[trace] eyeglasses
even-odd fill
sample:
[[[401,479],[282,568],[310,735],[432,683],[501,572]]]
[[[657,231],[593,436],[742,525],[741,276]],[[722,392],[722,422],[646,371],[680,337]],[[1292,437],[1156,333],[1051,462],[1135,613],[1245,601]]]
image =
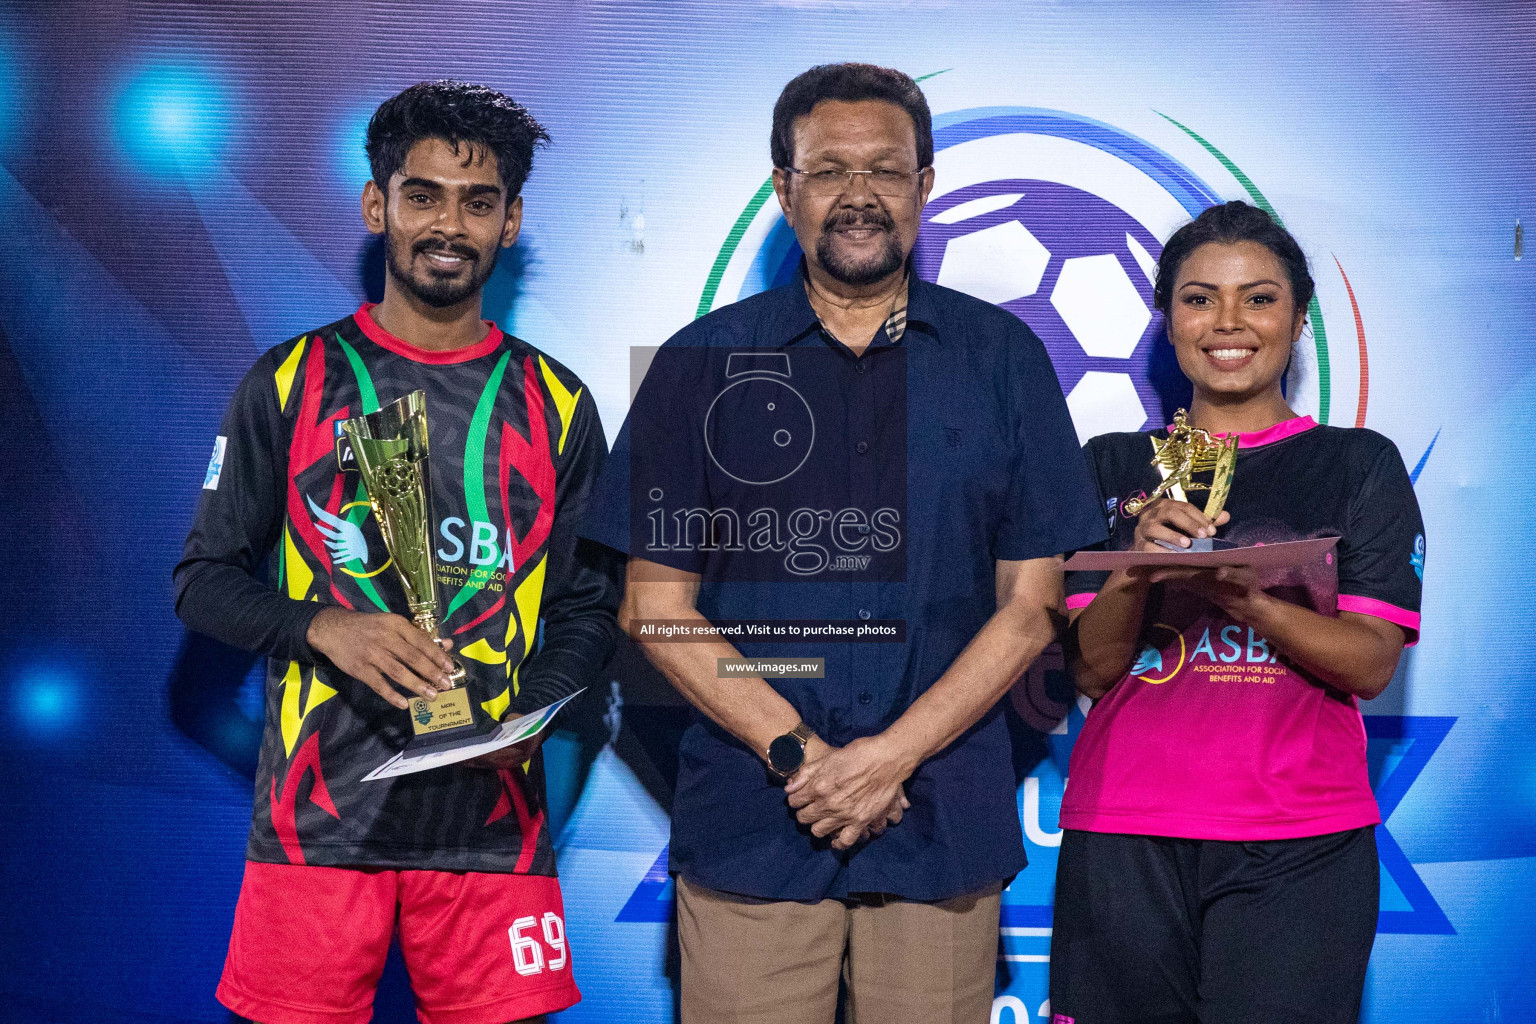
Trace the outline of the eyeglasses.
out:
[[[921,174],[921,169],[916,171],[903,171],[883,169],[869,170],[831,170],[807,171],[791,167],[783,167],[785,172],[799,176],[803,182],[805,190],[809,195],[825,197],[839,196],[854,189],[856,176],[864,176],[869,190],[874,195],[885,197],[904,197],[911,193],[915,178]]]

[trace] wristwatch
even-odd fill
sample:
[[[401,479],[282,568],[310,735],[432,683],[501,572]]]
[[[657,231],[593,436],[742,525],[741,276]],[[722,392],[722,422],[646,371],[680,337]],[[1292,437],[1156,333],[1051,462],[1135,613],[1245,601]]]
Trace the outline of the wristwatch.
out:
[[[802,767],[804,762],[806,744],[816,734],[803,720],[789,732],[774,739],[767,748],[769,770],[780,780],[787,779]]]

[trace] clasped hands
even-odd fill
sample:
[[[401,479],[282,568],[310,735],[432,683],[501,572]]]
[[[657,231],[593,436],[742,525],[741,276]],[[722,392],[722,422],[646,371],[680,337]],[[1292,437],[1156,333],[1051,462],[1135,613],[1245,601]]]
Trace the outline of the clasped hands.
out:
[[[898,824],[910,805],[902,786],[915,768],[884,735],[857,739],[842,747],[834,747],[814,736],[806,745],[806,761],[785,785],[787,803],[796,811],[796,818],[818,838],[832,837],[832,847],[842,851],[883,833],[887,827]]]

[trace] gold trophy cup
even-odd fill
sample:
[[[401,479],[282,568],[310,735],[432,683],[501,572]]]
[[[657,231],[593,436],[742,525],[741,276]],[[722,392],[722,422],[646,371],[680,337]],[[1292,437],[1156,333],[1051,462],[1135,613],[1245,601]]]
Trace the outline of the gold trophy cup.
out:
[[[342,422],[341,427],[349,442],[386,548],[402,582],[413,623],[440,646],[436,569],[432,553],[432,514],[425,393],[418,390],[374,412]],[[479,740],[499,723],[482,712],[477,714],[465,685],[466,671],[455,658],[451,689],[439,693],[435,701],[413,696],[409,708],[414,734],[406,752],[463,745]]]
[[[1219,439],[1204,430],[1188,425],[1186,409],[1178,409],[1166,440],[1151,439],[1155,455],[1152,461],[1163,477],[1161,484],[1148,496],[1125,501],[1121,509],[1126,516],[1135,517],[1153,502],[1165,496],[1187,501],[1186,491],[1210,490],[1203,513],[1213,521],[1220,513],[1230,493],[1239,438],[1235,433]],[[1212,481],[1209,485],[1193,482],[1193,474],[1212,471]],[[1210,550],[1210,539],[1196,540],[1190,550]]]

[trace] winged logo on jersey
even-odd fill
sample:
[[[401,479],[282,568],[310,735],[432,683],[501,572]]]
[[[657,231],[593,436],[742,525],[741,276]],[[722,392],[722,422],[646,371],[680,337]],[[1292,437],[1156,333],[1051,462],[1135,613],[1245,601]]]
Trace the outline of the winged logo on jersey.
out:
[[[317,522],[317,527],[335,563],[358,561],[366,565],[369,555],[366,539],[358,525],[335,515],[316,505],[311,497],[306,496],[309,507]]]

